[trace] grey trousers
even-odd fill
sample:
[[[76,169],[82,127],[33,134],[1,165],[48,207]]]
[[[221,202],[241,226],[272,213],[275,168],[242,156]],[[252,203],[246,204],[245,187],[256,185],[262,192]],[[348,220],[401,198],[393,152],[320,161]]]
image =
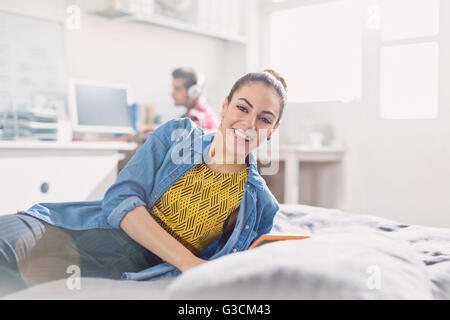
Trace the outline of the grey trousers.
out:
[[[0,215],[0,297],[5,295],[40,283],[69,277],[78,270],[81,277],[97,277],[113,279],[120,279],[123,272],[137,272],[163,262],[160,258],[140,245],[132,239],[121,229],[106,229],[72,230],[54,226],[28,215],[21,214]]]

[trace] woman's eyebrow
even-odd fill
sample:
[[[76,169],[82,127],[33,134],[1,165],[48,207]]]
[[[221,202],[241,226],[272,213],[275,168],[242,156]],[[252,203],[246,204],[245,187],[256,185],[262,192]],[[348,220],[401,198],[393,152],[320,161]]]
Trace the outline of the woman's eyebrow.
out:
[[[251,108],[255,108],[253,106],[247,99],[243,98],[238,98],[238,100],[242,100],[246,102]]]

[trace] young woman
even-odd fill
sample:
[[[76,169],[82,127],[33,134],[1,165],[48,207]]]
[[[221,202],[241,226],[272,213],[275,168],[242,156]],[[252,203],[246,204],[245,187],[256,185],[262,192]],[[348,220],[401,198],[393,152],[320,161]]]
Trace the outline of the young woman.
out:
[[[217,132],[206,133],[189,119],[174,119],[156,129],[122,171],[101,200],[57,203],[41,203],[16,214],[0,216],[0,290],[3,294],[45,281],[69,277],[73,273],[82,277],[101,277],[115,279],[152,280],[175,275],[220,256],[247,249],[256,238],[272,229],[274,215],[280,207],[257,171],[256,161],[251,151],[270,138],[278,126],[286,101],[286,82],[274,70],[246,74],[235,83],[222,106],[222,121]]]

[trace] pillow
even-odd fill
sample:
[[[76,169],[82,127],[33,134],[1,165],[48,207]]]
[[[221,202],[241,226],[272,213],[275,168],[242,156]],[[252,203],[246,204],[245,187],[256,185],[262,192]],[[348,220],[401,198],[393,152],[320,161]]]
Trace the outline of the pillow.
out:
[[[310,239],[282,241],[266,244],[251,250],[228,255],[190,269],[174,280],[167,288],[163,298],[172,299],[432,299],[431,288],[424,264],[406,242],[393,239],[384,233],[365,227],[350,227],[314,235]]]

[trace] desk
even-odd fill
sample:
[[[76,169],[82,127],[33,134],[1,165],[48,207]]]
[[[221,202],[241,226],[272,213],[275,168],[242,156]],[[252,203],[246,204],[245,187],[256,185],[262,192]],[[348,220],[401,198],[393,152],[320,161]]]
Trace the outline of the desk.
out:
[[[117,176],[117,165],[122,156],[120,152],[132,150],[136,147],[136,143],[116,142],[75,142],[65,143],[34,141],[0,141],[0,199],[0,214],[14,213],[18,210],[25,209],[39,202],[58,202],[91,200],[103,197],[104,193],[115,180]]]
[[[300,174],[301,162],[337,162],[341,161],[345,151],[342,146],[327,146],[319,148],[314,148],[310,146],[300,145],[283,145],[278,148],[271,151],[263,150],[257,153],[257,159],[263,163],[267,164],[270,161],[285,161],[284,186],[284,196],[283,203],[295,204],[299,204],[300,180]]]

